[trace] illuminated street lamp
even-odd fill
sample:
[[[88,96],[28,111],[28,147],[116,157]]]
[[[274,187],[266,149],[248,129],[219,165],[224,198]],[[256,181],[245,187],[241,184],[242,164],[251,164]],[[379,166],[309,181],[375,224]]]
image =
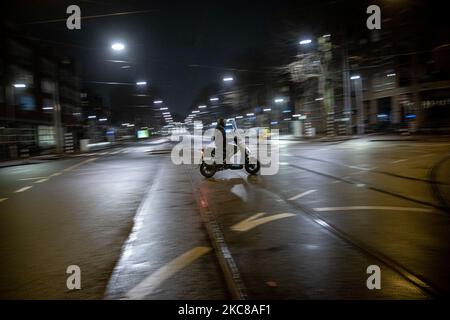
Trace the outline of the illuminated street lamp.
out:
[[[12,87],[17,88],[26,88],[26,84],[21,83],[17,83],[12,85],[14,86]]]
[[[223,80],[225,82],[230,82],[234,80],[233,77],[224,77]]]
[[[161,100],[157,100],[152,102],[155,104],[161,104],[164,102]]]
[[[217,101],[220,99],[216,97],[211,97],[213,98],[210,98],[210,101],[214,102],[212,101]]]
[[[303,40],[302,40],[299,42],[301,46],[302,45],[306,45],[312,43],[312,40],[310,39],[305,39]]]
[[[116,51],[121,51],[125,49],[125,45],[121,43],[116,43],[112,44],[111,48]]]
[[[276,103],[280,103],[284,102],[284,99],[282,98],[278,98],[274,99],[275,104]]]
[[[136,82],[136,85],[140,86],[144,86],[148,84],[147,83],[146,81],[140,81]]]

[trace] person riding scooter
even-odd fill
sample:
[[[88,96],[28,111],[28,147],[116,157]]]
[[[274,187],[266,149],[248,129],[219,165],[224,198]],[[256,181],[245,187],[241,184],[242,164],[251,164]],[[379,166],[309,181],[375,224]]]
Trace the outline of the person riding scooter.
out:
[[[223,160],[223,164],[225,164],[226,160],[226,148],[227,144],[225,126],[225,119],[221,118],[217,120],[217,125],[215,129],[214,140],[216,148],[215,147],[216,153],[216,159],[221,159]]]

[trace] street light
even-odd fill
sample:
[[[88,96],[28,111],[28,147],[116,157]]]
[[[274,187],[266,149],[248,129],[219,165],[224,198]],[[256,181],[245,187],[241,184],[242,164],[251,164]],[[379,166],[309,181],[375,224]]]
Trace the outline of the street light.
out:
[[[310,44],[312,41],[311,39],[305,39],[303,40],[302,40],[299,42],[301,46],[302,45]]]
[[[147,83],[146,81],[140,81],[136,82],[136,85],[140,86],[144,86],[148,84]]]
[[[263,109],[263,112],[267,112],[271,111],[271,108],[267,108]]]
[[[225,82],[230,82],[234,80],[233,77],[224,77],[223,80]]]
[[[160,104],[164,102],[161,100],[157,100],[152,102],[155,104]]]
[[[362,81],[360,75],[354,75],[350,77],[351,80],[357,80],[355,81],[354,81],[355,87],[355,94],[358,112],[357,113],[357,128],[358,134],[364,134],[365,129],[364,126],[364,117],[365,119],[364,112],[363,98],[362,85]]]
[[[282,98],[276,98],[278,99],[274,99],[275,104],[276,103],[280,103],[284,102],[284,99]]]
[[[214,98],[210,98],[210,101],[217,101],[220,99],[216,97],[212,97]]]
[[[198,106],[198,109],[203,109],[207,107],[206,105],[202,105]]]
[[[26,88],[26,84],[21,83],[17,83],[12,85],[16,88]]]
[[[111,48],[116,51],[121,51],[125,49],[125,48],[124,44],[120,43],[115,43],[113,44],[112,44]]]

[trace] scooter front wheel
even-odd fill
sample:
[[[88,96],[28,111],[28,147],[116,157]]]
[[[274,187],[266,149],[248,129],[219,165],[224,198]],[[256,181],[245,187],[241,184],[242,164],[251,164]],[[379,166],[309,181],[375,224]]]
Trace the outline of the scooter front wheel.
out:
[[[202,163],[200,166],[200,171],[203,176],[207,178],[211,178],[216,173],[216,169],[215,165],[210,165],[204,162],[202,162]]]

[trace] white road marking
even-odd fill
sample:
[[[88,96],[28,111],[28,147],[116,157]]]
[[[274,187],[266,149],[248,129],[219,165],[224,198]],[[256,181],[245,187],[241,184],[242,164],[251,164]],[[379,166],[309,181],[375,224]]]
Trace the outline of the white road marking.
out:
[[[318,190],[315,189],[311,189],[313,190],[309,190],[292,197],[287,200],[295,200],[302,197],[315,192]]]
[[[55,173],[54,173],[50,175],[51,177],[58,176],[62,174],[61,172],[57,172]]]
[[[331,184],[336,184],[342,182],[340,180],[336,180],[336,181],[331,182]]]
[[[361,170],[368,171],[376,169],[378,167],[373,167],[367,168],[358,166],[348,165],[343,165],[349,168]]]
[[[0,202],[6,201],[8,198],[0,198]]]
[[[13,192],[18,193],[23,192],[32,188],[32,186],[28,186],[21,188]]]
[[[182,269],[190,264],[200,257],[209,252],[212,249],[208,247],[196,247],[192,249],[179,256],[167,264],[156,271],[146,278],[136,286],[127,292],[124,297],[126,299],[137,300],[141,300],[150,294],[166,280]]]
[[[19,181],[25,181],[32,180],[36,180],[46,178],[42,176],[43,177],[35,177],[27,178],[19,179]]]
[[[35,182],[36,183],[41,183],[45,182],[49,180],[48,178],[45,178],[41,179]]]
[[[384,206],[349,206],[345,207],[330,207],[314,208],[312,209],[318,212],[337,211],[341,211],[362,210],[381,210],[400,211],[404,211],[425,212],[433,212],[433,210],[432,209],[422,208],[406,207]]]
[[[390,163],[394,164],[406,161],[409,159],[398,159],[400,160],[393,161]]]
[[[254,215],[232,226],[231,229],[234,231],[238,231],[242,232],[250,230],[262,224],[270,222],[276,220],[289,217],[295,216],[295,214],[289,213],[283,213],[270,216],[262,218],[258,218],[266,214],[263,212]]]
[[[65,169],[62,170],[64,171],[70,171],[86,163],[94,161],[99,158],[90,158],[92,159],[88,159],[76,164]]]

